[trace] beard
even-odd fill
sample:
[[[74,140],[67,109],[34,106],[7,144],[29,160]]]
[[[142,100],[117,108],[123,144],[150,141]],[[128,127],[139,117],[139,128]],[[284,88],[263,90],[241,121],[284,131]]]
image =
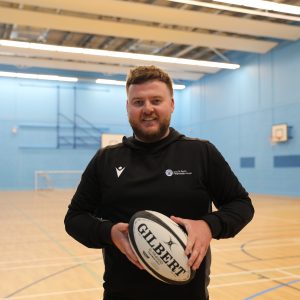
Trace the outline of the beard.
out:
[[[136,122],[129,118],[129,122],[137,139],[142,141],[143,142],[150,143],[155,142],[160,140],[166,136],[168,132],[170,123],[170,117],[162,120],[159,120],[159,125],[157,129],[149,128],[145,128],[140,125],[140,122]]]

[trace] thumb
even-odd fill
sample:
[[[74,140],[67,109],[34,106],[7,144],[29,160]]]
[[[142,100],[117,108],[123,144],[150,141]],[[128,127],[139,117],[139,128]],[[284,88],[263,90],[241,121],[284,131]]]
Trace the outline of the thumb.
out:
[[[128,229],[129,225],[126,223],[120,223],[118,224],[119,226],[118,227],[119,231],[124,233],[128,233]]]

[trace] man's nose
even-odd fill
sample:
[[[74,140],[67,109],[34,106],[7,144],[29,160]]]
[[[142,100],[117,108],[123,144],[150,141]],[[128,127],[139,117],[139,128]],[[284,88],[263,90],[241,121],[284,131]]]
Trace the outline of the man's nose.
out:
[[[151,103],[149,102],[145,102],[143,109],[144,113],[147,113],[148,114],[153,112],[153,107]]]

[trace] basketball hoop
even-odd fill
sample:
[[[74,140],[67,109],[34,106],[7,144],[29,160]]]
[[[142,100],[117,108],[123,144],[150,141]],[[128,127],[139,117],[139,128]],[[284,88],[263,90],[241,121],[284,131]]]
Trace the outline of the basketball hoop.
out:
[[[287,124],[277,124],[272,126],[271,142],[273,145],[279,143],[286,142],[288,139],[288,128]]]

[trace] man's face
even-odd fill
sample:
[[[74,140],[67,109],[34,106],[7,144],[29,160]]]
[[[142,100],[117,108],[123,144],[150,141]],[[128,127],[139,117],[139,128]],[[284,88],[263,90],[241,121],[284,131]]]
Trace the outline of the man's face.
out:
[[[168,135],[171,116],[174,109],[174,101],[166,84],[160,81],[155,80],[139,84],[130,85],[128,89],[127,110],[129,121],[137,139],[146,142],[154,142],[160,140]]]

